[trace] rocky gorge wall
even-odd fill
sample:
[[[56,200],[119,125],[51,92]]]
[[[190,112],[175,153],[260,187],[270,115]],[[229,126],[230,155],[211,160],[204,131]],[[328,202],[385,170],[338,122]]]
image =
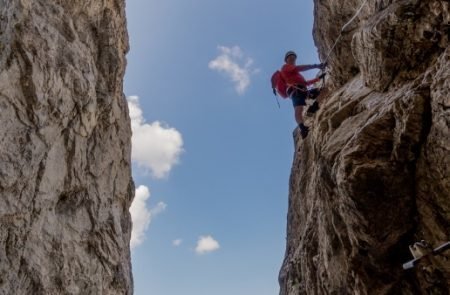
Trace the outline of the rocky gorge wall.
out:
[[[131,294],[133,289],[129,245],[131,230],[131,218],[128,210],[134,194],[134,186],[131,176],[131,129],[127,106],[122,87],[128,41],[123,0],[48,1],[44,0],[0,0],[0,294]]]
[[[441,0],[368,0],[355,20],[347,29],[329,59],[329,77],[321,101],[321,110],[307,122],[312,128],[305,141],[294,131],[295,152],[290,181],[286,253],[279,277],[281,295],[316,294],[449,294],[450,283],[450,254],[434,257],[411,270],[402,270],[402,264],[413,258],[407,246],[423,239],[435,248],[450,239],[450,2]],[[314,38],[320,57],[324,60],[344,25],[365,1],[315,0]]]

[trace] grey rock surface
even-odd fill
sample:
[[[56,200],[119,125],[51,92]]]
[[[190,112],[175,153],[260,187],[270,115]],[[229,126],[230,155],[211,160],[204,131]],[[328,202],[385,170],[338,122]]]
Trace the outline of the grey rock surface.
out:
[[[394,1],[368,0],[366,5],[347,31],[329,59],[331,74],[321,100],[321,110],[307,123],[313,128],[305,141],[294,132],[295,152],[290,182],[286,253],[279,278],[282,295],[315,294],[448,294],[450,285],[450,254],[430,258],[418,267],[407,271],[402,270],[402,264],[413,258],[407,246],[423,239],[435,247],[450,240],[450,2],[436,0],[422,1],[408,0]],[[364,1],[315,0],[314,36],[321,58],[325,58],[338,35],[342,25],[349,20]]]
[[[131,176],[131,129],[126,100],[123,93],[123,77],[126,63],[125,55],[129,48],[123,0],[84,1],[0,0],[0,294],[131,294],[133,289],[129,244],[131,229],[131,218],[128,210],[134,195],[134,186]]]

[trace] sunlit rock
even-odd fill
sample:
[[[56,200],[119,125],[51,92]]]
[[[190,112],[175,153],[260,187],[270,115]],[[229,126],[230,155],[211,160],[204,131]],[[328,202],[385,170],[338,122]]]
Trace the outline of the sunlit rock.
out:
[[[134,186],[131,178],[130,147],[131,129],[127,106],[122,87],[128,41],[125,23],[124,1],[76,1],[0,0],[0,294],[131,294],[133,289],[129,246],[131,222],[128,210],[134,194]]]

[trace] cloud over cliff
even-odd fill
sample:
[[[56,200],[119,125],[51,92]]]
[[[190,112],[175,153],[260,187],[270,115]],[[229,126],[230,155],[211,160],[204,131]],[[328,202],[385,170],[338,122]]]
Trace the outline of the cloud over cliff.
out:
[[[140,166],[150,170],[155,178],[163,178],[168,175],[173,166],[178,163],[180,155],[183,150],[183,141],[181,133],[174,128],[171,128],[158,121],[148,124],[144,119],[140,105],[138,96],[127,97],[133,135],[132,136],[132,160]]]
[[[130,244],[130,247],[133,248],[140,245],[144,241],[145,237],[145,233],[149,226],[152,218],[164,211],[167,206],[164,202],[159,202],[154,208],[150,209],[147,206],[147,201],[150,196],[150,192],[148,187],[142,185],[137,188],[135,193],[135,197],[132,204],[129,209],[132,219],[133,225]]]

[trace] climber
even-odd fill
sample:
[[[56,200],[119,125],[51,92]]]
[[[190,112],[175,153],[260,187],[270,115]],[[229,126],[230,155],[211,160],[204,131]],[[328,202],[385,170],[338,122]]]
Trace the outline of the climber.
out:
[[[295,118],[300,130],[303,140],[308,135],[309,127],[304,125],[303,116],[303,106],[306,106],[306,98],[316,99],[320,93],[320,89],[316,88],[308,89],[307,86],[316,83],[325,77],[326,73],[322,73],[318,78],[310,80],[306,80],[299,72],[317,68],[323,70],[326,66],[326,64],[305,65],[296,65],[297,54],[293,51],[288,51],[285,55],[284,64],[280,71],[277,71],[272,78],[272,85],[275,92],[275,87],[279,93],[279,87],[273,86],[285,83],[287,87],[285,88],[286,95],[292,99],[293,104],[295,111]],[[320,108],[317,100],[308,108],[307,112],[311,114],[315,113]],[[275,78],[279,81],[274,81]],[[280,95],[284,96],[281,92]]]

